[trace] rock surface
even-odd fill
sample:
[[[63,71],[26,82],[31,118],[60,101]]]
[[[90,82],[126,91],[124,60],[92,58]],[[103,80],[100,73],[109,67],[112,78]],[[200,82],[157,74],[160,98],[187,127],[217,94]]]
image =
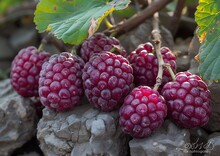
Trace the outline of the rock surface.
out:
[[[13,50],[10,46],[8,40],[0,36],[0,48],[1,46],[0,55],[0,60],[3,60],[13,58],[15,54]]]
[[[185,150],[184,146],[188,143],[190,142],[190,138],[189,133],[186,129],[182,129],[175,126],[173,123],[168,120],[166,120],[162,128],[159,129],[159,130],[149,137],[144,139],[132,139],[129,143],[130,148],[131,156],[178,156],[186,156],[191,155],[191,154],[184,151]]]
[[[49,110],[46,107],[43,111],[43,116],[38,125],[37,137],[40,142],[40,147],[46,156],[51,156],[57,155],[62,156],[92,156],[96,155],[105,156],[126,156],[128,151],[128,136],[122,133],[121,129],[118,125],[118,112],[104,113],[92,108],[86,101],[84,104],[78,107],[71,111],[63,113],[59,113]]]
[[[125,34],[124,33],[124,38],[121,38],[120,41],[125,48],[130,52],[136,49],[139,44],[142,44],[147,42],[151,42],[151,33],[153,28],[152,27],[152,22],[151,20],[147,20],[142,24],[141,24],[136,28],[134,30],[130,31]],[[161,26],[160,29],[161,30],[162,42],[163,45],[161,46],[166,46],[170,48],[172,51],[174,44],[174,43],[172,35],[165,27]]]
[[[206,152],[205,156],[219,156],[220,150],[220,133],[218,132],[219,133],[214,133],[211,135],[209,137],[208,143],[206,147],[206,151],[204,151],[204,153]]]
[[[199,64],[195,59],[195,57],[199,52],[200,45],[199,40],[195,32],[194,36],[191,41],[189,47],[188,51],[189,53],[190,64],[190,68],[189,70],[191,73],[199,75],[198,69],[199,65]]]
[[[190,144],[187,144],[191,146],[190,151],[192,154],[193,152],[193,156],[199,156],[204,155],[204,151],[206,151],[206,149],[205,149],[207,144],[209,135],[208,134],[204,129],[200,128],[194,128],[189,130],[190,134],[190,140],[191,140]]]
[[[10,43],[13,49],[17,52],[21,49],[31,45],[36,46],[37,42],[37,31],[31,27],[25,27],[23,28],[18,29],[11,35],[10,39]]]
[[[26,98],[24,98],[17,94],[12,88],[10,84],[10,80],[8,78],[7,80],[1,81],[0,84],[0,91],[1,89],[0,96],[0,156],[6,156],[11,154],[15,149],[20,147],[26,142],[33,137],[36,131],[36,116],[35,109],[31,100]]]
[[[212,132],[219,131],[220,131],[220,103],[219,92],[220,94],[220,83],[213,83],[209,88],[211,92],[211,100],[212,110],[212,114],[210,118],[208,123],[204,126],[204,130],[205,129]]]

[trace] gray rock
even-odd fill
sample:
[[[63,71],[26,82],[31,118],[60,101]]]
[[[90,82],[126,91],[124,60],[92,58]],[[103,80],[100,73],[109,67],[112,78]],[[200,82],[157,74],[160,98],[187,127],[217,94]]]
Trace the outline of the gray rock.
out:
[[[40,143],[40,147],[46,156],[52,156],[57,155],[64,156],[94,156],[98,155],[103,156],[126,156],[128,151],[128,136],[122,133],[121,129],[118,125],[118,112],[116,111],[109,113],[100,112],[100,111],[92,108],[88,103],[84,101],[84,104],[75,108],[74,110],[62,113],[58,113],[50,110],[46,107],[43,111],[43,116],[38,124],[37,133],[37,137]]]
[[[213,134],[209,136],[209,138],[208,142],[205,147],[207,149],[203,152],[206,153],[205,156],[219,156],[220,150],[220,134],[219,132],[217,133],[213,133]]]
[[[29,152],[31,153],[27,153],[20,155],[17,156],[40,156],[40,154],[36,152]]]
[[[190,67],[188,71],[194,74],[199,75],[199,69],[198,71],[199,64],[195,59],[191,59],[190,62]]]
[[[11,48],[9,43],[8,40],[0,36],[0,48],[1,46],[0,53],[0,60],[9,60],[14,57],[15,54],[12,48]],[[1,66],[0,68],[2,68]]]
[[[15,33],[14,32],[10,38],[10,43],[13,49],[17,52],[21,49],[31,45],[34,46],[38,45],[37,44],[37,33],[36,29],[35,29],[32,27],[26,27],[28,28],[22,27],[24,28],[17,29]]]
[[[195,143],[196,142],[205,144],[208,140],[209,135],[208,134],[204,129],[200,128],[194,128],[196,129],[191,129],[189,130],[190,134],[190,137],[191,143]]]
[[[56,54],[61,52],[52,44],[45,44],[44,50],[52,54]]]
[[[195,57],[199,52],[200,45],[199,40],[196,34],[195,34],[190,43],[188,51],[189,51],[190,67],[189,71],[194,74],[200,75],[199,74],[198,70],[199,64],[195,59]]]
[[[191,151],[194,155],[195,156],[201,156],[201,154],[203,154],[206,149],[205,148],[207,144],[209,135],[207,133],[204,129],[200,128],[194,128],[189,130],[190,134],[191,146],[191,148],[192,146]]]
[[[177,57],[176,62],[177,65],[176,70],[178,72],[185,71],[189,69],[190,65],[190,60],[188,55],[182,55],[184,56]]]
[[[199,52],[200,44],[199,39],[196,34],[196,33],[195,31],[194,36],[191,41],[189,47],[188,51],[189,53],[190,59],[194,59],[194,58]]]
[[[164,156],[185,156],[192,155],[186,151],[184,145],[190,142],[189,134],[188,130],[176,127],[173,123],[168,120],[166,120],[162,127],[152,135],[146,138],[142,139],[132,139],[129,143],[130,148],[131,156],[159,156],[157,155]]]
[[[142,44],[148,42],[152,42],[151,40],[152,24],[152,20],[145,20],[147,21],[142,24],[141,24],[136,28],[133,30],[126,33],[123,38],[120,38],[120,41],[125,48],[130,52],[136,49],[139,44]],[[165,27],[162,26],[160,27],[162,39],[162,46],[166,46],[170,48],[171,50],[173,47],[174,43],[172,35]]]
[[[212,114],[208,122],[204,127],[206,130],[213,132],[218,131],[220,131],[220,123],[219,125],[220,121],[220,99],[219,95],[220,91],[220,82],[218,83],[214,83],[210,86],[209,87],[209,88],[211,92],[211,100],[212,110]]]
[[[12,88],[10,84],[10,80],[8,78],[7,80],[1,81],[0,84],[0,102],[1,100],[0,107],[0,154],[1,156],[5,156],[9,155],[16,149],[20,147],[35,135],[36,129],[36,114],[34,106],[33,108],[33,103],[30,99],[21,97],[21,96],[16,93]]]

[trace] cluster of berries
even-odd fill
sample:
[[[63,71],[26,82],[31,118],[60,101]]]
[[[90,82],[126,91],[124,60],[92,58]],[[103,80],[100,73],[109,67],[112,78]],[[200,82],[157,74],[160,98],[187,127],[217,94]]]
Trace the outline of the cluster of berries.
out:
[[[80,104],[83,95],[85,94],[89,102],[95,107],[103,111],[108,112],[119,109],[119,123],[123,131],[136,138],[143,138],[148,136],[161,127],[167,115],[175,123],[180,127],[189,128],[201,126],[207,123],[211,114],[210,99],[210,93],[206,84],[202,81],[200,77],[187,72],[181,72],[176,74],[176,81],[172,80],[169,72],[165,68],[163,76],[162,84],[158,91],[152,89],[156,82],[156,78],[158,70],[158,61],[151,43],[147,43],[139,45],[136,50],[127,55],[124,49],[120,44],[118,40],[100,33],[97,33],[85,41],[80,47],[79,56],[67,52],[63,52],[59,54],[52,55],[46,52],[40,52],[34,47],[28,47],[21,50],[12,62],[11,77],[11,83],[14,89],[21,95],[26,97],[39,96],[42,104],[51,109],[61,112],[69,110]],[[161,47],[161,53],[165,63],[169,63],[173,71],[175,71],[176,65],[176,58],[168,47]]]

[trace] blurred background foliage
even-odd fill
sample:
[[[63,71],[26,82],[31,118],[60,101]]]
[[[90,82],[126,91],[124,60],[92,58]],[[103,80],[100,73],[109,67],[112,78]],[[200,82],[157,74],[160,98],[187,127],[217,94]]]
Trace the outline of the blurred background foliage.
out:
[[[3,15],[8,9],[12,8],[16,5],[23,2],[25,0],[1,0],[0,3],[0,15]]]

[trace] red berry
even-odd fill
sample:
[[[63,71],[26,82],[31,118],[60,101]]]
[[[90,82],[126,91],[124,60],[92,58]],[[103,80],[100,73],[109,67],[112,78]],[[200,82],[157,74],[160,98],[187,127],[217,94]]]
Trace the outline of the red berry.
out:
[[[148,136],[161,127],[167,114],[167,109],[164,98],[156,91],[152,90],[150,87],[146,86],[140,86],[134,89],[133,89],[131,93],[126,97],[122,106],[120,109],[119,115],[120,115],[119,123],[122,128],[123,132],[129,134],[133,137],[138,138],[143,138]]]
[[[41,103],[51,109],[54,110],[61,112],[63,111],[67,111],[71,109],[80,103],[80,100],[83,94],[82,78],[82,71],[84,64],[83,60],[77,56],[71,54],[67,52],[64,52],[60,54],[56,54],[50,57],[49,61],[45,62],[40,73],[39,86],[39,92]]]
[[[80,54],[79,54],[82,59],[86,62],[88,62],[91,56],[95,53],[99,53],[109,51],[114,47],[116,48],[116,54],[121,54],[119,55],[125,56],[126,54],[126,52],[123,47],[122,47],[117,39],[113,37],[109,37],[104,35],[105,34],[99,33],[97,33],[95,34],[86,40],[85,40],[81,46],[80,50]]]
[[[168,109],[168,115],[174,123],[181,127],[187,128],[200,127],[205,125],[208,121],[211,114],[210,97],[210,92],[207,86],[202,80],[199,76],[191,74],[190,72],[180,72],[176,74],[176,81],[170,82],[166,84],[162,90],[162,94],[164,97],[167,103]]]
[[[128,94],[131,89],[133,80],[132,69],[127,60],[123,56],[114,54],[109,52],[105,52],[107,53],[101,53],[93,56],[85,65],[82,78],[83,78],[83,83],[85,91],[85,95],[86,95],[90,103],[95,107],[102,110],[103,111],[111,111],[117,109],[122,104],[123,100],[124,97]]]
[[[154,49],[152,44],[148,42],[148,43],[143,44],[139,45],[137,49],[129,54],[128,59],[131,64],[134,71],[134,82],[137,86],[140,85],[146,85],[152,87],[154,86],[156,82],[156,78],[158,73],[158,60],[154,52]],[[164,60],[165,63],[169,63],[170,64],[173,71],[175,71],[176,65],[175,60],[176,62],[176,58],[169,48],[165,47],[162,47],[161,50],[162,56]],[[163,79],[161,87],[167,82],[172,80],[170,75],[167,69],[165,69],[163,75]]]
[[[42,67],[42,65],[50,56],[50,54],[46,52],[39,52],[35,47],[31,46],[20,50],[18,54],[15,57],[12,63],[11,71],[10,75],[11,79],[11,83],[15,91],[19,94],[25,97],[31,97],[33,96],[37,97],[39,96],[38,92],[38,88],[39,74]]]

